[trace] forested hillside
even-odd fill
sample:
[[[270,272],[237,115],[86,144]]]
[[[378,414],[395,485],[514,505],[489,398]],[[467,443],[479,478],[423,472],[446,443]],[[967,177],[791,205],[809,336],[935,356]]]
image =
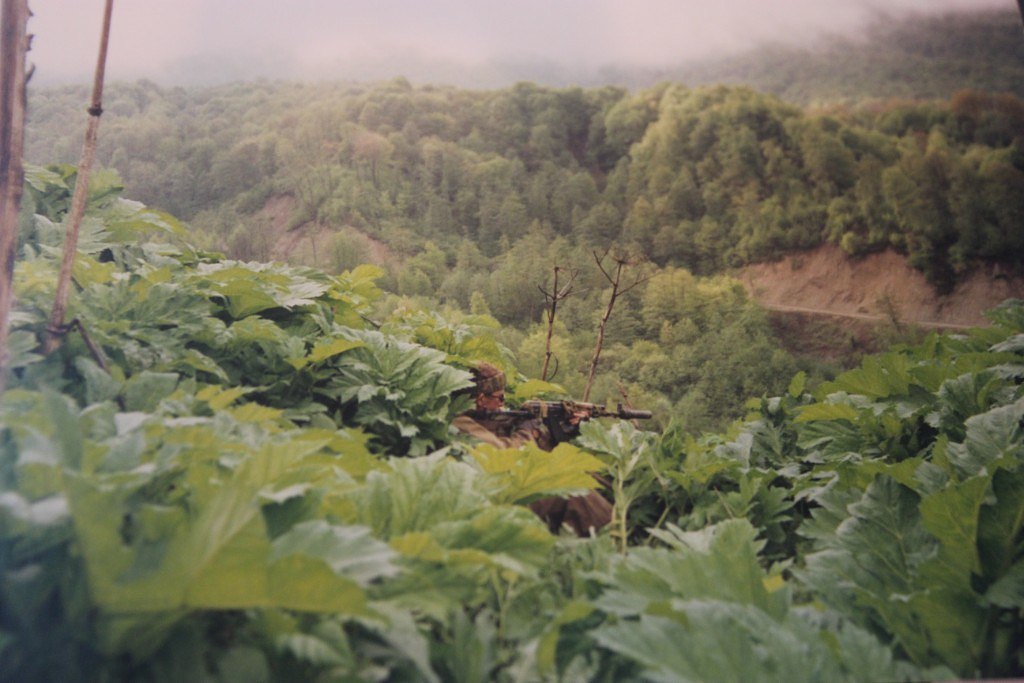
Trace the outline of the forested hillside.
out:
[[[632,94],[614,88],[550,90],[524,83],[506,91],[476,92],[431,87],[415,89],[400,79],[374,86],[260,84],[191,91],[164,90],[145,82],[113,90],[100,158],[121,174],[130,193],[185,217],[215,245],[244,256],[268,258],[272,237],[257,212],[271,196],[289,195],[296,201],[291,227],[312,223],[331,232],[324,254],[359,249],[353,230],[380,240],[407,259],[436,244],[451,265],[468,241],[486,258],[499,260],[531,230],[589,249],[626,244],[660,265],[677,265],[704,274],[830,240],[852,254],[891,247],[903,252],[942,291],[978,259],[1021,261],[1019,219],[1023,212],[1021,141],[1024,107],[1014,95],[964,91],[946,101],[894,101],[807,111],[743,88],[662,86]],[[37,93],[34,99],[30,159],[46,163],[73,158],[76,138],[70,134],[80,92],[59,90]],[[445,291],[444,282],[419,279],[422,291]],[[529,319],[531,311],[517,307],[504,321]]]
[[[381,287],[422,305],[492,315],[527,373],[539,377],[548,338],[542,316],[555,267],[577,274],[572,296],[560,304],[552,341],[559,383],[580,394],[609,291],[595,258],[624,259],[639,284],[622,299],[609,321],[598,387],[602,400],[626,396],[654,408],[660,423],[681,414],[694,431],[722,425],[739,414],[748,395],[779,392],[798,363],[815,376],[832,371],[785,354],[763,315],[725,274],[731,268],[830,242],[852,256],[888,249],[904,254],[941,295],[980,262],[998,263],[1007,273],[1019,268],[1024,256],[1024,105],[1014,94],[965,89],[944,100],[872,100],[807,109],[744,87],[661,85],[634,92],[615,87],[550,89],[526,83],[502,90],[474,91],[438,86],[415,87],[400,78],[377,84],[248,83],[213,88],[165,89],[147,81],[108,88],[99,159],[121,178],[128,194],[185,218],[199,244],[245,260],[281,259],[340,272],[370,261],[384,268]],[[39,163],[77,161],[82,89],[66,88],[32,91],[28,158]],[[986,26],[998,37],[1006,22],[980,16],[964,40],[976,46]],[[936,45],[936,25],[892,27],[918,36],[917,44]],[[990,43],[998,52],[1007,42],[994,37]]]

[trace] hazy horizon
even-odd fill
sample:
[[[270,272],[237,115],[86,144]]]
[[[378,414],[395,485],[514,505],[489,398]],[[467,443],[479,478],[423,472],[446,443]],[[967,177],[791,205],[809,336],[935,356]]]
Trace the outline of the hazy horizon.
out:
[[[855,36],[873,21],[902,18],[911,13],[934,14],[971,9],[1017,9],[1016,0],[781,0],[770,3],[747,0],[722,0],[711,5],[690,0],[575,0],[499,3],[492,0],[439,0],[418,3],[411,0],[294,0],[281,12],[282,3],[266,0],[241,3],[224,0],[137,0],[115,3],[107,71],[108,81],[148,79],[164,85],[201,84],[267,78],[314,80],[339,78],[374,79],[403,75],[411,80],[484,85],[517,68],[549,73],[554,81],[588,80],[610,70],[667,68],[692,61],[740,53],[766,43],[810,44],[830,35]],[[36,67],[34,84],[89,83],[96,59],[103,0],[76,0],[75,4],[30,2],[34,14],[28,28],[35,36],[29,59]]]

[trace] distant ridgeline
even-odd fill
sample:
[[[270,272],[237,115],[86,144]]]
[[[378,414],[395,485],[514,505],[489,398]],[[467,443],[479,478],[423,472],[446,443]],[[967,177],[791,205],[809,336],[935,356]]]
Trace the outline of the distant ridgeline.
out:
[[[904,254],[942,292],[980,260],[1020,264],[1024,256],[1024,64],[1019,16],[1004,12],[946,17],[877,29],[866,48],[844,43],[828,53],[767,69],[787,87],[765,86],[801,101],[844,101],[805,109],[746,87],[663,84],[632,92],[620,87],[550,89],[525,82],[503,90],[473,91],[441,86],[414,87],[402,77],[380,84],[305,84],[258,82],[201,89],[165,89],[146,81],[109,88],[98,158],[122,177],[128,194],[187,219],[204,243],[248,260],[289,257],[274,244],[284,230],[313,226],[321,237],[312,259],[321,267],[341,269],[369,256],[368,236],[384,244],[403,265],[385,284],[407,294],[431,294],[468,306],[471,291],[484,291],[524,236],[536,247],[521,246],[514,266],[537,282],[543,281],[552,239],[560,238],[587,251],[614,243],[644,253],[659,265],[679,265],[701,275],[831,241],[853,255],[892,247]],[[84,89],[64,88],[31,92],[29,159],[39,164],[78,159]],[[269,199],[288,197],[290,215],[277,225],[264,209]],[[506,322],[526,314],[497,301],[488,294],[490,308]],[[738,62],[720,67],[722,80],[739,80]],[[878,99],[877,94],[916,98],[941,94],[943,99]],[[937,38],[953,26],[959,39]]]
[[[832,35],[827,45],[813,50],[780,45],[761,48],[733,58],[717,60],[666,71],[661,78],[691,84],[743,84],[799,104],[842,101],[853,102],[866,98],[891,97],[944,99],[965,88],[1024,95],[1024,37],[1020,13],[1011,9],[913,17],[902,21],[878,19],[860,41]]]

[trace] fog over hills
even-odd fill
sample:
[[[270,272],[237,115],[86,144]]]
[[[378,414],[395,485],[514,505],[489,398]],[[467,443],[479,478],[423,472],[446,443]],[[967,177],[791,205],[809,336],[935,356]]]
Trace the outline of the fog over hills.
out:
[[[286,5],[268,0],[252,0],[243,4],[226,0],[135,0],[115,6],[108,72],[111,81],[146,78],[162,85],[205,85],[254,79],[323,80],[380,80],[402,75],[414,83],[439,83],[470,87],[504,87],[523,79],[551,86],[616,84],[636,87],[679,76],[702,81],[708,63],[737,58],[769,45],[799,50],[819,48],[841,40],[857,42],[880,27],[910,19],[915,22],[951,12],[984,11],[1017,12],[1014,0],[778,0],[768,3],[745,0],[725,0],[715,3],[667,0],[565,0],[555,3],[530,0],[514,3],[461,0],[302,1]],[[30,58],[37,66],[35,81],[39,86],[88,81],[94,60],[102,0],[82,0],[75,3],[34,3],[30,30],[37,35]]]

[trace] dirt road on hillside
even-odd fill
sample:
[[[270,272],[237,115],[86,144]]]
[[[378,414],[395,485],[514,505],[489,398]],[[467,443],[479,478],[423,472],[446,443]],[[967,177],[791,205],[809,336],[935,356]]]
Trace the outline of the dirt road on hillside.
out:
[[[926,327],[957,329],[988,325],[984,313],[1008,298],[1024,298],[1024,277],[1002,273],[993,265],[969,273],[950,295],[938,296],[920,272],[907,265],[905,258],[894,252],[884,252],[853,259],[833,245],[824,245],[813,250],[791,255],[779,262],[749,265],[736,274],[752,298],[771,310],[787,312],[837,316],[864,320],[893,321]]]
[[[789,313],[795,313],[846,318],[876,322],[884,322],[892,320],[886,316],[858,313],[847,313],[824,309],[820,309],[769,303],[762,303],[763,307],[768,310]],[[911,323],[919,327],[942,329],[969,329],[977,325],[916,320]]]

